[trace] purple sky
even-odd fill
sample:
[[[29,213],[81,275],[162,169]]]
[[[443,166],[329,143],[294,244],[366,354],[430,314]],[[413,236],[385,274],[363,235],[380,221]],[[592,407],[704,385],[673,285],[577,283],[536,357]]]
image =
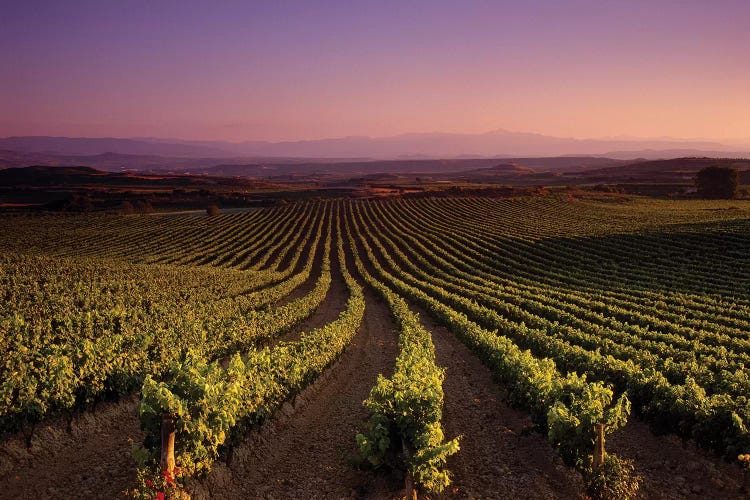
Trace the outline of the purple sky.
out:
[[[219,1],[27,1],[5,2],[0,9],[0,135],[142,136],[235,140],[286,140],[358,135],[382,136],[410,132],[481,132],[500,128],[574,137],[635,136],[750,140],[750,0],[643,0],[455,1]]]

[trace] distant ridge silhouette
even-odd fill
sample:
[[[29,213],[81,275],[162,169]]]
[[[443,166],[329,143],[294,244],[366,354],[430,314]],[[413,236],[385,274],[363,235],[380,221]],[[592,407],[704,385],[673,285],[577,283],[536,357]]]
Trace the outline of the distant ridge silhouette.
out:
[[[498,130],[481,134],[425,133],[406,134],[388,137],[349,137],[314,140],[277,142],[249,141],[236,143],[221,141],[189,141],[174,139],[71,138],[61,137],[31,136],[0,138],[0,149],[28,153],[46,153],[72,155],[94,155],[107,153],[195,158],[332,158],[389,159],[498,157],[585,155],[596,155],[622,159],[646,158],[652,159],[682,156],[747,156],[750,152],[750,146],[730,145],[717,142],[670,139],[583,139],[552,137],[539,134]]]

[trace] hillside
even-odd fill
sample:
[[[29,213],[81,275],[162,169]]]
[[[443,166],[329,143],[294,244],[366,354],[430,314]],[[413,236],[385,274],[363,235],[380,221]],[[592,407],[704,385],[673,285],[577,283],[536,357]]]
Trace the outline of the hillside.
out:
[[[5,332],[0,369],[0,485],[6,498],[118,498],[125,489],[139,487],[150,500],[165,481],[157,468],[145,469],[136,456],[160,458],[159,436],[172,417],[180,426],[173,436],[177,483],[196,499],[297,498],[402,498],[408,462],[402,450],[444,459],[430,463],[426,473],[450,472],[450,484],[438,498],[470,498],[567,499],[584,499],[588,474],[574,458],[592,455],[594,423],[607,418],[606,454],[625,460],[642,480],[638,498],[738,499],[746,497],[742,468],[725,460],[750,450],[747,356],[750,313],[750,201],[577,200],[555,195],[542,197],[363,200],[318,200],[213,215],[199,214],[16,216],[0,218],[0,253],[5,299],[0,305]],[[360,464],[386,449],[388,465],[376,470]],[[366,445],[384,427],[391,432],[376,451]],[[432,441],[410,431],[427,428]],[[420,479],[423,493],[433,484]]]
[[[222,149],[187,143],[179,144],[130,139],[114,138],[51,137],[41,136],[23,136],[15,137],[0,138],[0,149],[12,150],[29,153],[58,154],[79,156],[96,155],[109,152],[114,152],[122,154],[158,156],[198,157],[230,155],[230,153]]]
[[[483,133],[411,133],[381,137],[354,136],[307,140],[273,142],[263,141],[230,142],[226,141],[197,141],[145,138],[138,139],[30,136],[0,138],[0,149],[37,153],[54,153],[83,156],[112,152],[120,154],[184,157],[238,157],[271,158],[275,157],[404,159],[419,157],[427,159],[443,158],[518,156],[607,155],[622,159],[631,159],[640,156],[651,159],[672,157],[678,155],[727,155],[731,152],[745,151],[742,155],[748,154],[748,144],[724,144],[719,142],[672,139],[629,138],[625,139],[587,139],[549,136],[535,133],[496,130]]]
[[[717,165],[734,168],[741,171],[750,170],[750,159],[730,158],[687,157],[666,160],[634,162],[616,167],[592,169],[570,174],[570,176],[583,177],[593,181],[621,182],[626,181],[676,182],[693,179],[698,171],[709,166]]]
[[[352,158],[342,158],[334,160],[317,158],[254,158],[220,157],[190,158],[150,155],[134,155],[109,152],[93,155],[69,155],[0,150],[0,168],[35,166],[86,166],[113,172],[131,171],[150,172],[175,172],[223,176],[258,177],[291,175],[298,176],[313,172],[339,176],[359,176],[377,172],[400,173],[449,173],[475,169],[494,167],[500,163],[516,163],[538,171],[573,171],[607,167],[625,164],[625,161],[602,157],[580,156],[550,157],[436,159],[367,160]]]
[[[88,167],[55,167],[34,166],[30,167],[9,168],[0,170],[0,186],[12,187],[25,186],[65,187],[76,186],[92,186],[96,187],[117,186],[151,186],[187,187],[214,186],[223,184],[239,187],[250,187],[255,188],[272,186],[270,184],[248,179],[178,175],[157,175],[126,173],[115,173],[107,172]]]

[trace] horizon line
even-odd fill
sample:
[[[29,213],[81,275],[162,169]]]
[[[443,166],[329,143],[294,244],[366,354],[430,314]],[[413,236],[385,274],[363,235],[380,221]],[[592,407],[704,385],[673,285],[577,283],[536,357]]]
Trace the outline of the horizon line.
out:
[[[356,135],[325,136],[314,138],[282,139],[278,140],[247,139],[239,140],[197,138],[191,139],[171,136],[127,136],[105,135],[99,136],[73,135],[25,134],[3,135],[0,139],[29,138],[86,139],[106,139],[146,141],[214,142],[238,145],[248,143],[280,144],[356,139],[378,140],[412,136],[448,135],[453,136],[477,136],[497,134],[541,136],[547,138],[580,141],[595,141],[599,142],[618,141],[627,142],[650,141],[673,142],[677,143],[690,142],[705,142],[728,147],[739,147],[746,148],[750,147],[750,138],[740,138],[680,137],[664,135],[660,136],[632,136],[628,135],[602,136],[573,136],[551,135],[538,132],[520,131],[499,128],[481,132],[453,132],[441,131],[419,132],[407,132],[389,135]]]

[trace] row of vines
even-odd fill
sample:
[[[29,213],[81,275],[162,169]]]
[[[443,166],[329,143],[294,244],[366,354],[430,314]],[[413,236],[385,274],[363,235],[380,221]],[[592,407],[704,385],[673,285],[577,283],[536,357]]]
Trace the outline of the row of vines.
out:
[[[371,287],[388,305],[399,331],[399,353],[392,378],[380,377],[365,404],[370,416],[356,439],[362,454],[374,466],[396,459],[419,489],[438,492],[450,484],[447,457],[460,451],[460,436],[444,436],[441,425],[443,370],[436,364],[432,338],[410,306],[418,305],[474,351],[508,389],[511,403],[526,410],[564,460],[598,482],[594,428],[604,435],[624,426],[631,412],[651,423],[656,432],[678,434],[731,459],[750,451],[750,376],[745,368],[750,358],[750,225],[746,207],[723,210],[700,202],[607,204],[550,197],[500,200],[471,197],[369,201],[318,201],[223,215],[7,217],[0,221],[0,295],[0,432],[7,434],[22,432],[30,445],[38,423],[61,416],[71,423],[80,412],[93,411],[99,402],[134,393],[140,394],[139,416],[147,438],[135,454],[141,465],[135,496],[149,499],[164,491],[178,498],[192,478],[207,473],[218,458],[231,459],[233,447],[309,384],[345,350],[361,325],[365,304],[362,286]],[[290,342],[282,338],[315,312],[330,292],[334,265],[345,283],[349,299],[337,319]],[[598,485],[597,489],[632,494],[633,480]],[[608,455],[607,467],[624,471],[630,465]]]

